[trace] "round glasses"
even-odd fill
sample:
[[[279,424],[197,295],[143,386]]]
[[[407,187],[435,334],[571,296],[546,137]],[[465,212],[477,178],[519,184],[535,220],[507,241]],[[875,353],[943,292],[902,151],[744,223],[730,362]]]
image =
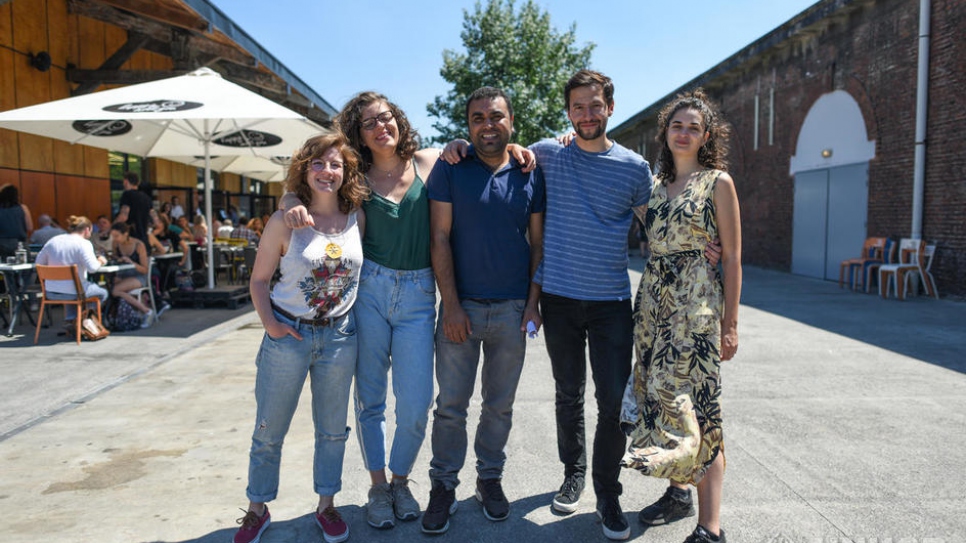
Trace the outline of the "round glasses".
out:
[[[373,117],[370,117],[361,121],[361,125],[364,130],[369,131],[373,130],[376,127],[377,123],[386,124],[393,120],[394,116],[391,110],[387,110]]]
[[[343,169],[343,162],[337,161],[327,162],[319,159],[315,159],[310,162],[310,167],[312,171],[317,173],[322,171],[328,168],[335,171],[339,171]]]

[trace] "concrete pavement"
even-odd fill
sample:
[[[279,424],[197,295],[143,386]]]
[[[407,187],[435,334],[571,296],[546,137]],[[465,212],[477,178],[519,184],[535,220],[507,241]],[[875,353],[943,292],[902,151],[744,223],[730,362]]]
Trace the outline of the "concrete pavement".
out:
[[[901,302],[839,290],[836,284],[746,267],[738,356],[723,368],[727,468],[722,518],[730,542],[874,542],[966,542],[966,304],[917,298]],[[4,512],[0,537],[5,542],[228,542],[244,507],[248,449],[254,414],[254,357],[263,333],[250,307],[235,312],[224,309],[175,311],[157,329],[120,335],[79,347],[63,340],[33,348],[31,338],[0,342],[0,415],[0,504]],[[605,541],[595,520],[593,492],[586,492],[578,512],[566,517],[552,513],[548,504],[563,475],[556,455],[552,377],[542,338],[531,340],[515,410],[504,483],[511,505],[511,518],[501,523],[487,522],[473,496],[472,449],[457,494],[460,505],[447,534],[433,539],[420,533],[418,522],[398,523],[395,529],[377,532],[365,523],[366,477],[354,432],[348,442],[342,492],[335,498],[350,526],[350,541],[477,541],[482,542]],[[311,488],[312,429],[308,405],[301,405],[286,442],[279,499],[270,504],[274,522],[261,540],[266,543],[322,541],[310,515],[316,499]],[[635,513],[663,493],[664,482],[625,471],[622,502],[631,525],[633,542],[681,542],[694,527],[693,519],[644,531]],[[429,436],[412,473],[414,493],[425,508],[428,495]],[[478,396],[471,405],[469,431],[472,437],[479,411]],[[592,384],[587,391],[588,421],[595,416]],[[635,287],[640,273],[631,271]]]

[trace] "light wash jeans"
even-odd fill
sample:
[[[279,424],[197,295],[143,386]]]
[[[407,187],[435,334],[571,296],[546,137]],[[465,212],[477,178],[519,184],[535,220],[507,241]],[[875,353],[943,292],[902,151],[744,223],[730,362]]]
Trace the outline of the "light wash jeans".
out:
[[[442,329],[442,309],[436,334],[436,373],[439,391],[436,402],[432,433],[433,458],[431,462],[430,477],[434,482],[439,481],[448,489],[454,489],[459,483],[458,474],[465,461],[467,442],[466,426],[467,408],[474,389],[481,348],[484,356],[481,378],[482,410],[475,440],[476,465],[479,479],[501,478],[506,458],[505,449],[512,423],[512,408],[525,357],[525,334],[520,329],[525,304],[524,300],[462,300],[461,305],[471,321],[472,334],[460,345],[447,339]]]
[[[307,374],[310,378],[312,397],[312,411],[315,428],[314,489],[318,495],[333,496],[340,490],[345,445],[349,430],[346,425],[350,387],[355,367],[357,344],[355,320],[351,312],[337,319],[329,326],[315,326],[299,323],[275,313],[277,319],[293,326],[304,338],[300,341],[289,335],[276,340],[265,334],[256,360],[257,370],[255,389],[257,412],[251,447],[247,496],[252,502],[269,502],[277,496],[282,446],[296,408]]]
[[[431,268],[410,271],[391,269],[367,260],[363,265],[357,299],[353,307],[358,328],[359,352],[356,369],[355,408],[359,440],[366,469],[372,471],[386,468],[386,404],[389,371],[392,367],[392,386],[395,399],[395,433],[389,458],[389,468],[394,475],[409,476],[425,437],[428,415],[433,399],[433,367],[435,308],[435,281]]]
[[[98,283],[88,282],[85,288],[85,296],[89,298],[92,297],[98,297],[101,301],[102,309],[108,298],[108,294],[107,290],[97,284]],[[75,300],[77,297],[76,293],[61,293],[48,291],[47,295],[50,300]],[[65,310],[65,320],[72,320],[76,318],[76,306],[64,306]]]

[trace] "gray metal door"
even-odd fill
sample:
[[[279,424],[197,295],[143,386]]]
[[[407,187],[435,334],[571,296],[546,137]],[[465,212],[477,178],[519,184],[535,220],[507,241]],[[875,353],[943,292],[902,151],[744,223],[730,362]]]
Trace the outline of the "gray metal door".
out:
[[[868,199],[867,178],[867,163],[797,173],[795,178],[792,261],[792,273],[829,280],[838,280],[841,260],[858,257],[867,234],[866,224]]]
[[[825,243],[827,231],[828,176],[828,169],[796,173],[794,183],[794,196],[792,273],[811,277],[824,278],[826,266],[826,256]]]
[[[829,169],[829,183],[828,220],[825,279],[838,281],[840,265],[843,260],[859,257],[867,234],[867,219],[868,197],[867,179],[868,171],[867,164],[854,164]]]

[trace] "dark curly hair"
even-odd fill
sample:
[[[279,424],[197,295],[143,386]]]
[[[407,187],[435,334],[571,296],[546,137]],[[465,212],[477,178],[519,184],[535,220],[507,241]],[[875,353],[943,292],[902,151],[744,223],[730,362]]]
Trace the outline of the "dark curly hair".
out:
[[[658,171],[657,178],[667,183],[673,182],[676,176],[676,172],[672,154],[667,143],[667,133],[671,119],[680,109],[693,109],[699,112],[704,122],[704,129],[709,135],[708,141],[698,150],[698,162],[706,168],[724,170],[728,168],[727,157],[729,147],[730,127],[723,121],[717,108],[700,87],[692,91],[679,94],[660,111],[658,118],[659,131],[655,139],[660,144],[661,150],[657,161]]]
[[[312,160],[320,158],[331,148],[338,148],[343,157],[343,181],[338,193],[340,212],[347,213],[360,207],[363,200],[369,195],[369,190],[363,182],[363,176],[359,169],[359,156],[341,132],[336,132],[315,136],[306,141],[302,147],[292,157],[284,183],[285,189],[295,194],[306,208],[310,206],[312,198],[312,190],[306,182],[306,173]]]
[[[349,145],[359,153],[362,162],[361,169],[363,173],[368,171],[372,164],[373,158],[371,151],[364,143],[362,137],[362,111],[372,103],[385,102],[392,113],[399,132],[396,153],[403,161],[410,161],[420,146],[419,134],[413,129],[404,112],[384,95],[373,91],[365,91],[359,93],[347,102],[336,117],[335,122],[345,135]]]

